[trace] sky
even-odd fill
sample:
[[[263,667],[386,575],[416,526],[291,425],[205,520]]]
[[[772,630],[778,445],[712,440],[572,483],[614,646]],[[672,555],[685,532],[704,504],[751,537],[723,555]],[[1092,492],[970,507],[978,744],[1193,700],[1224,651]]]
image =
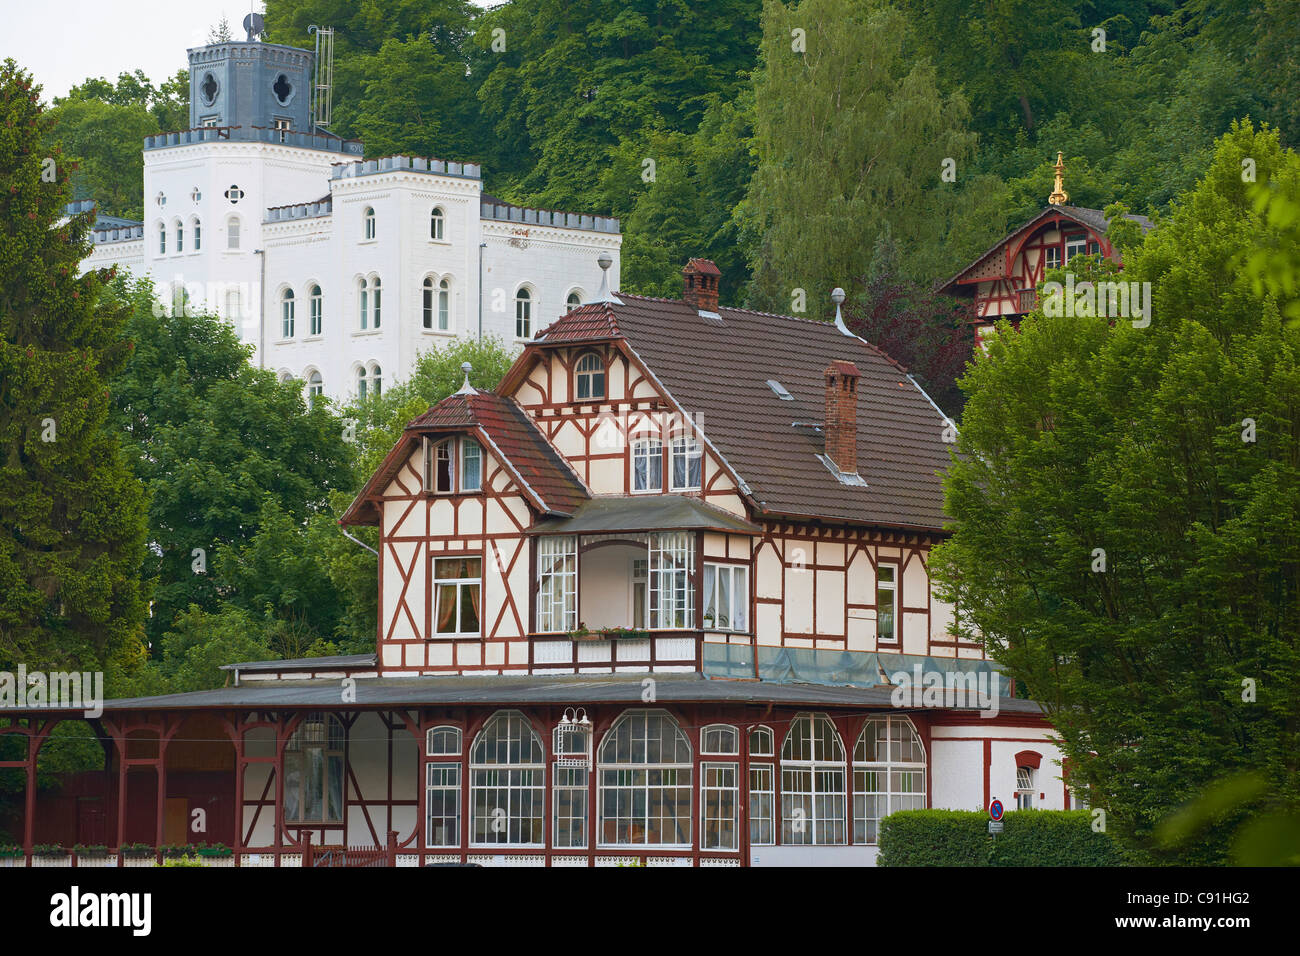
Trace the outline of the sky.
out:
[[[225,15],[235,38],[243,39],[242,21],[254,4],[261,10],[258,0],[0,0],[0,61],[11,56],[41,84],[45,101],[64,94],[88,77],[104,77],[114,81],[120,73],[141,69],[156,85],[187,66],[186,49],[206,44],[209,30]]]

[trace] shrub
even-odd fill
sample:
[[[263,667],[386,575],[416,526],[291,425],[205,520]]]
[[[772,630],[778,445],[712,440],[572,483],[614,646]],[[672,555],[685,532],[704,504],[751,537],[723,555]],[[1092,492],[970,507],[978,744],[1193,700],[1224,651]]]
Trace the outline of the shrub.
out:
[[[1108,834],[1093,832],[1090,810],[1060,811],[1042,810],[1009,812],[1004,818],[1004,831],[995,838],[988,833],[988,816],[983,811],[920,810],[896,812],[882,821],[878,864],[882,866],[1117,866],[1126,863],[1120,850]]]

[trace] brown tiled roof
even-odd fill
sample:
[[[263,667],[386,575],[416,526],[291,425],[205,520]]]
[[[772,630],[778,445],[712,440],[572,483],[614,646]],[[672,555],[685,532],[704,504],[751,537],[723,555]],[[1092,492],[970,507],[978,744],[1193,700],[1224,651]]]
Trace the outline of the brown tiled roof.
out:
[[[589,497],[579,480],[514,401],[491,392],[455,393],[408,423],[400,439],[341,519],[342,524],[376,524],[379,514],[372,501],[401,469],[421,437],[427,433],[476,430],[505,459],[504,463],[525,484],[525,492],[543,514],[568,516]]]
[[[684,412],[699,416],[704,438],[713,445],[747,486],[760,511],[769,515],[820,518],[896,528],[942,529],[944,521],[940,472],[948,463],[948,446],[941,440],[945,421],[899,365],[876,347],[839,331],[834,324],[722,307],[720,323],[703,318],[696,309],[680,301],[641,297],[620,292],[621,305],[609,305],[613,323],[630,348]],[[852,362],[858,370],[858,468],[867,486],[844,485],[816,456],[824,452],[825,369],[835,361]],[[551,331],[563,332],[575,316],[570,312],[549,329],[542,345],[552,342]],[[783,401],[766,382],[776,379],[794,398]]]
[[[537,340],[552,344],[586,342],[621,337],[614,305],[608,302],[584,304],[571,310],[538,335]]]
[[[690,258],[682,272],[691,272],[706,275],[721,276],[721,271],[712,260],[695,258]]]

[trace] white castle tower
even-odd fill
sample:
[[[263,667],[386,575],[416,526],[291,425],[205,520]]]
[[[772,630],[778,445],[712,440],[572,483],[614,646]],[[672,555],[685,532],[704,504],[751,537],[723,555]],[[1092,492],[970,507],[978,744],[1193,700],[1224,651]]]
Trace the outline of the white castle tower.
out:
[[[182,287],[190,304],[226,316],[254,351],[253,363],[302,380],[307,391],[342,399],[408,375],[419,352],[457,338],[489,335],[519,346],[572,306],[589,299],[602,278],[596,259],[602,252],[613,256],[611,281],[617,289],[621,237],[617,219],[515,207],[484,194],[477,164],[402,156],[364,160],[362,143],[340,139],[315,121],[323,115],[312,95],[329,87],[316,79],[314,52],[259,40],[260,19],[251,19],[248,38],[189,50],[191,129],[145,138],[142,223],[100,216],[86,268],[113,264],[154,280],[161,300],[180,303]]]

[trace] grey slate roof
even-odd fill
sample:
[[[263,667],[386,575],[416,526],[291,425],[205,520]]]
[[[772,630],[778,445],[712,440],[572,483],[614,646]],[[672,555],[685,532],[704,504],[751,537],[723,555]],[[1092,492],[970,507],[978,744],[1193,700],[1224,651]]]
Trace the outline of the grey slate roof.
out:
[[[299,680],[254,682],[238,686],[198,692],[105,701],[105,712],[276,708],[337,710],[432,705],[624,704],[642,704],[644,674],[620,675],[531,675],[369,678],[356,681],[356,704],[342,705],[338,680]],[[787,706],[892,708],[890,689],[749,681],[711,680],[697,674],[653,674],[658,703],[730,703]],[[1041,715],[1037,702],[1011,698],[999,698],[1001,712]]]
[[[694,530],[731,531],[749,534],[760,534],[762,529],[735,515],[691,497],[678,495],[647,495],[592,498],[581,504],[571,518],[541,520],[527,531],[532,534],[592,534],[627,531]]]

